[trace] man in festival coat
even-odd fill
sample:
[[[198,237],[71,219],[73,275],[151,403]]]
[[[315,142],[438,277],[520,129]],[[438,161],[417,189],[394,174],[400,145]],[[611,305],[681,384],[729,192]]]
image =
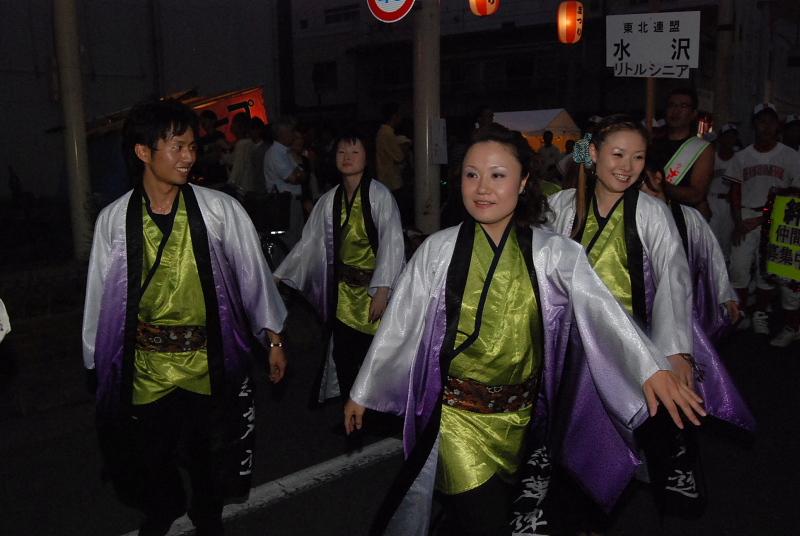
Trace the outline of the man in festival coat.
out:
[[[166,534],[174,519],[186,512],[186,496],[178,469],[179,459],[188,472],[193,490],[189,514],[199,534],[222,535],[221,511],[224,499],[248,494],[253,461],[254,409],[250,368],[253,355],[269,349],[270,380],[277,383],[283,376],[286,363],[279,334],[283,329],[286,312],[262,254],[255,230],[241,205],[227,194],[186,184],[196,153],[197,118],[191,109],[175,101],[143,102],[132,109],[123,129],[123,150],[136,186],[106,208],[98,216],[90,260],[83,325],[83,361],[96,383],[97,427],[106,470],[121,501],[143,511],[146,517],[139,535]]]

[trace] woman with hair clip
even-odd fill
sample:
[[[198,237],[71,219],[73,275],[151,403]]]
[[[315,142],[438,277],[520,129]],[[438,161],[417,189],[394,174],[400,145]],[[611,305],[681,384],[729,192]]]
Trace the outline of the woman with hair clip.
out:
[[[532,430],[546,438],[558,421],[574,424],[576,433],[559,444],[560,459],[601,502],[612,505],[635,471],[635,455],[624,438],[662,403],[677,425],[683,426],[678,408],[696,425],[704,414],[699,397],[668,370],[669,366],[593,272],[579,244],[540,228],[548,207],[536,181],[530,179],[532,151],[520,133],[494,125],[474,137],[462,163],[462,196],[469,218],[460,225],[435,233],[422,244],[401,276],[345,407],[345,427],[349,433],[362,427],[365,408],[404,415],[405,464],[380,509],[371,534],[427,535],[434,487],[439,493],[453,534],[492,535],[511,534],[511,490]],[[584,365],[593,372],[592,379],[566,401],[560,399],[560,382],[570,334],[585,342]],[[620,428],[604,435],[592,435],[592,426],[584,426],[598,411]],[[525,530],[535,530],[538,520],[527,516]],[[591,463],[603,450],[605,465]]]
[[[398,207],[390,191],[378,181],[372,179],[368,169],[364,139],[356,133],[340,136],[336,145],[336,165],[341,175],[341,183],[324,194],[315,205],[303,229],[301,238],[275,272],[275,277],[287,285],[300,291],[310,302],[332,333],[323,366],[317,400],[321,402],[340,394],[345,402],[387,304],[390,292],[405,263],[404,242]]]
[[[553,211],[552,226],[557,232],[571,237],[585,248],[591,265],[618,300],[648,334],[659,350],[659,356],[666,356],[685,385],[698,388],[709,414],[745,428],[752,426],[752,418],[715,353],[711,356],[701,348],[700,355],[710,358],[708,362],[698,363],[693,357],[693,339],[697,341],[692,308],[692,278],[680,234],[666,204],[638,190],[644,176],[648,134],[640,123],[625,115],[612,115],[601,121],[593,135],[578,142],[574,154],[575,160],[581,165],[578,188],[562,191],[548,198]],[[702,496],[698,479],[671,480],[679,469],[690,474],[693,468],[689,460],[676,460],[669,467],[665,460],[686,445],[686,436],[661,418],[647,424],[648,430],[638,436],[648,455],[651,480],[655,482],[664,507],[671,497]],[[591,162],[594,172],[588,177],[584,167]]]

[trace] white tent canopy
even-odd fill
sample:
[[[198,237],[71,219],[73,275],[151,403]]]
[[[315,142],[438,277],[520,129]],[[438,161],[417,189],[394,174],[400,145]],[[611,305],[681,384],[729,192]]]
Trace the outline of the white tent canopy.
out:
[[[495,112],[494,121],[510,129],[519,131],[526,136],[540,136],[548,129],[556,136],[561,136],[569,138],[579,138],[580,130],[567,111],[562,108],[549,109],[503,112]]]

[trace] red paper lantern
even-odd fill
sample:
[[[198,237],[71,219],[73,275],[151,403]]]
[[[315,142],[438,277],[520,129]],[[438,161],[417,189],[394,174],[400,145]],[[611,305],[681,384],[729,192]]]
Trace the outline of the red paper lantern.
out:
[[[470,9],[473,14],[477,16],[485,16],[492,15],[497,12],[500,6],[500,0],[469,0]]]
[[[558,13],[558,35],[560,43],[571,44],[577,43],[581,39],[584,14],[584,9],[581,1],[562,1],[559,6]]]

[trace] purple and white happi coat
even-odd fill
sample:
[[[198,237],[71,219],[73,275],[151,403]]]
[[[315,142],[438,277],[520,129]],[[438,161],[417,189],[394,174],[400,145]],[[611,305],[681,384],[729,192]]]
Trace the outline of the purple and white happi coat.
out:
[[[252,441],[251,392],[250,371],[255,350],[250,343],[255,339],[263,347],[267,346],[267,331],[282,332],[286,316],[286,311],[263,255],[255,228],[241,205],[227,194],[193,185],[182,186],[197,267],[205,299],[209,368],[212,396],[229,397],[233,420],[242,420],[243,440]],[[84,366],[97,372],[97,414],[99,426],[112,428],[129,414],[136,323],[138,318],[138,301],[141,273],[141,191],[135,190],[124,195],[103,210],[97,219],[88,273],[82,337]],[[243,470],[241,476],[250,478],[248,470]],[[135,280],[129,281],[129,274],[134,274]],[[242,478],[242,485],[247,485],[247,478]],[[247,463],[253,462],[251,451]],[[139,258],[128,258],[132,253]]]
[[[300,291],[316,310],[325,324],[331,322],[335,313],[333,307],[337,285],[334,279],[334,266],[336,259],[334,240],[334,215],[335,198],[342,186],[338,185],[322,195],[315,205],[303,229],[301,238],[275,272],[275,276],[287,285]],[[390,191],[382,183],[370,179],[366,184],[368,188],[367,198],[370,212],[377,234],[376,266],[371,279],[368,291],[372,296],[379,287],[393,288],[405,262],[405,251],[399,209]],[[333,343],[329,340],[326,363],[321,380],[319,402],[339,395],[339,388],[332,362]]]
[[[703,377],[703,381],[696,382],[695,387],[710,415],[751,431],[755,429],[755,421],[714,347],[706,329],[720,330],[725,324],[725,316],[721,308],[724,302],[735,297],[727,283],[724,259],[715,253],[709,240],[714,240],[701,215],[692,209],[681,207],[687,223],[689,260],[684,251],[676,224],[666,204],[639,191],[635,219],[637,232],[643,246],[644,290],[648,322],[648,334],[663,356],[685,353],[692,355]],[[567,237],[571,232],[575,213],[575,189],[569,189],[550,196],[549,203],[554,215],[550,222],[551,228]]]
[[[566,423],[586,423],[586,427],[571,427],[574,433],[564,438],[554,454],[601,503],[613,503],[631,479],[641,461],[632,446],[632,431],[649,416],[641,385],[656,372],[670,366],[597,277],[579,244],[546,230],[532,228],[531,253],[538,287],[537,292],[543,324],[544,348],[543,374],[533,427],[546,438],[548,430]],[[446,327],[447,276],[460,226],[437,232],[423,243],[400,277],[392,299],[351,392],[352,400],[368,408],[405,416],[404,445],[406,456],[413,456],[418,440],[441,403],[442,385],[441,356]],[[386,534],[427,535],[438,454],[437,438],[422,467],[394,513]],[[568,347],[578,339],[586,350],[582,357],[592,381],[572,394],[565,405],[560,388]],[[599,430],[586,416],[600,411],[615,426]]]

